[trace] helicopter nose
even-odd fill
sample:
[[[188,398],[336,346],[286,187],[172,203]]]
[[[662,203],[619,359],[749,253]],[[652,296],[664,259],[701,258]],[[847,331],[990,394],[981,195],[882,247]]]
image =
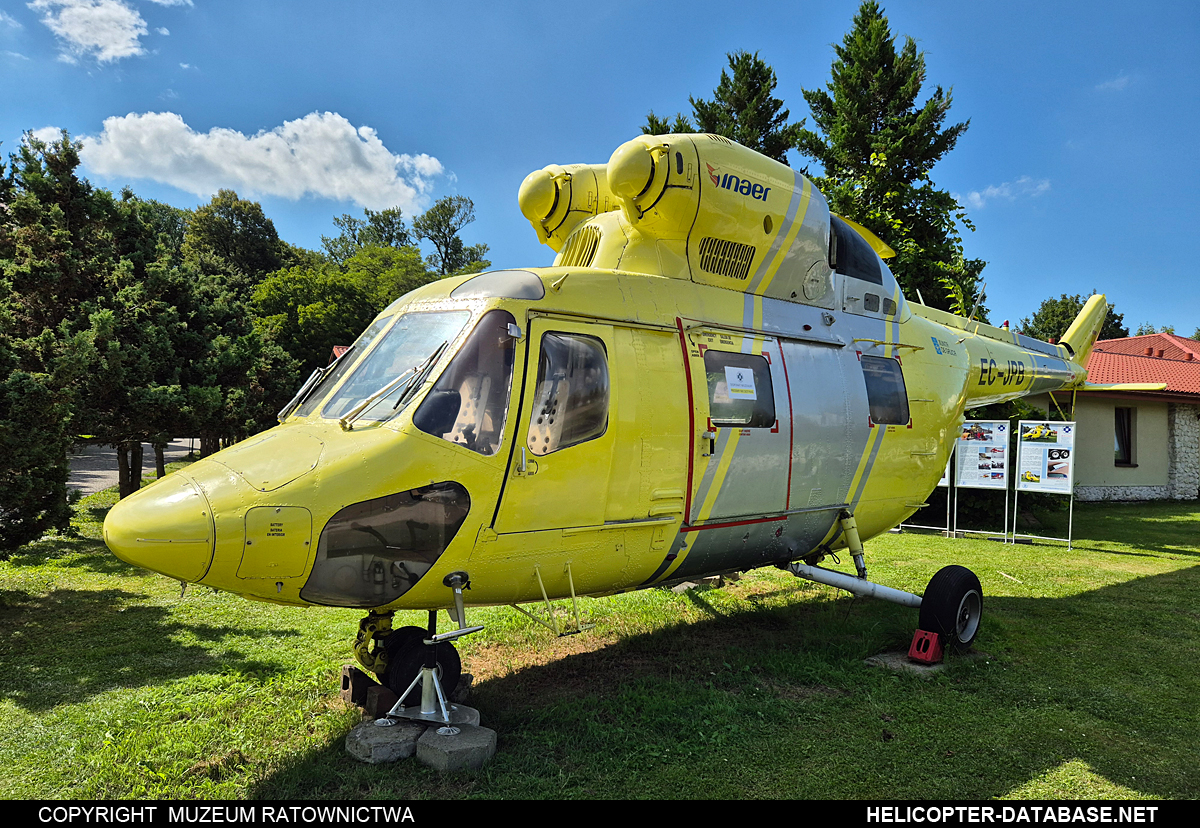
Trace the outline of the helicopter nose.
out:
[[[213,556],[215,533],[211,509],[205,497],[191,480],[178,472],[121,500],[109,511],[104,524],[104,539],[110,550],[123,561],[184,581],[198,581],[206,574]]]

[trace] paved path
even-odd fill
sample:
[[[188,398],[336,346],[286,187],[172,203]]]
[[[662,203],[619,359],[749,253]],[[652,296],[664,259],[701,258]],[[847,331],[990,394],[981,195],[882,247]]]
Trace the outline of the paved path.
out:
[[[106,488],[118,485],[118,465],[116,449],[109,445],[89,443],[76,446],[69,457],[70,465],[68,488],[79,490],[84,496],[92,494]],[[183,459],[192,449],[193,443],[198,451],[199,441],[193,438],[180,438],[169,443],[164,453],[164,460],[168,463]],[[155,457],[152,444],[143,444],[143,478],[155,475]]]

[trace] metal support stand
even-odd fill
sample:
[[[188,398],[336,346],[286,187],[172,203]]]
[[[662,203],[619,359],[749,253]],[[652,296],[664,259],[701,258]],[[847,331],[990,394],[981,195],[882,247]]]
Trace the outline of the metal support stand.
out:
[[[385,717],[376,720],[376,726],[394,726],[399,718],[440,723],[446,727],[469,722],[470,715],[460,711],[456,705],[448,703],[437,673],[437,645],[453,641],[463,636],[482,630],[482,625],[465,627],[465,612],[462,590],[470,587],[469,576],[464,572],[454,572],[446,576],[443,583],[452,589],[458,629],[445,633],[437,633],[437,609],[428,611],[427,637],[423,641],[426,648],[426,663],[404,692],[399,694],[399,699]],[[421,688],[421,699],[419,705],[403,707],[403,701],[419,684]]]

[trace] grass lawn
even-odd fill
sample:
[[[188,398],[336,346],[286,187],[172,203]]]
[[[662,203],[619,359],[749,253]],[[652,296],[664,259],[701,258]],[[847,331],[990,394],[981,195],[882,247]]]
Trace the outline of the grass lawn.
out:
[[[471,703],[500,738],[496,759],[480,772],[441,776],[413,761],[368,767],[346,756],[342,740],[361,714],[339,700],[339,676],[361,611],[277,607],[193,586],[181,597],[178,583],[121,563],[99,541],[101,521],[116,495],[108,490],[78,504],[78,538],[45,538],[0,563],[0,796],[8,798],[807,798],[1194,798],[1200,796],[1200,649],[1200,504],[1076,505],[1074,550],[1053,544],[1022,546],[908,533],[871,539],[866,560],[873,580],[918,593],[941,565],[960,562],[978,573],[986,594],[975,659],[952,659],[945,673],[925,680],[864,665],[865,656],[908,647],[917,612],[761,569],[722,589],[650,590],[580,604],[596,628],[561,640],[510,608],[471,611],[470,621],[488,626],[460,644],[465,670],[476,677]],[[423,613],[396,622],[423,624]]]

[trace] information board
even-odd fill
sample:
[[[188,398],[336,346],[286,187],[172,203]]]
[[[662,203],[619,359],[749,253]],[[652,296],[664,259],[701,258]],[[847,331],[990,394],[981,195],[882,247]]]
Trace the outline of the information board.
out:
[[[1075,422],[1020,421],[1019,426],[1016,471],[1017,476],[1016,487],[1018,491],[1054,493],[1069,495],[1073,493],[1073,478]]]
[[[964,421],[955,451],[958,459],[956,484],[958,488],[1007,489],[1007,481],[1009,445],[1008,420],[994,421]]]

